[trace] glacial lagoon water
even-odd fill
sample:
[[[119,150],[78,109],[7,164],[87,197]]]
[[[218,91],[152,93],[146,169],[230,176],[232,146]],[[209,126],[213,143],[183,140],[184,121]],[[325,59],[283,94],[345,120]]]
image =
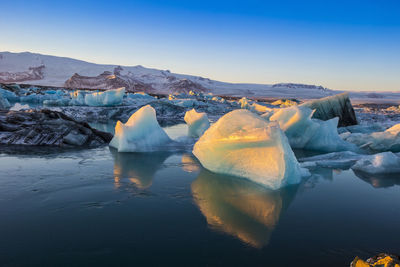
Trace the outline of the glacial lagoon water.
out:
[[[244,179],[214,174],[202,168],[190,152],[168,153],[119,153],[107,146],[98,148],[66,150],[39,148],[0,149],[0,266],[216,266],[347,266],[355,256],[366,258],[381,252],[400,254],[400,177],[367,177],[349,170],[320,169],[299,185],[287,187],[276,191],[266,189]],[[187,130],[183,124],[167,128],[167,132],[175,139]],[[95,125],[99,128],[108,126]]]

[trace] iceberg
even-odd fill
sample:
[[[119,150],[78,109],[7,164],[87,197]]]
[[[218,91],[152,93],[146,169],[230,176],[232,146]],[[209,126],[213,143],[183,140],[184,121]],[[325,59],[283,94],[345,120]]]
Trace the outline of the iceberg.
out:
[[[286,185],[299,183],[302,175],[305,174],[304,169],[300,168],[299,164],[290,146],[286,137],[279,127],[278,123],[269,123],[257,115],[247,110],[242,109],[235,110],[223,116],[205,132],[195,144],[193,149],[193,153],[204,167],[212,172],[236,176],[246,178],[269,188],[276,189]]]
[[[207,116],[206,113],[197,113],[195,109],[186,112],[184,118],[184,119],[188,126],[188,132],[189,136],[196,137],[200,137],[210,126],[210,124]]]
[[[10,101],[14,102],[19,101],[19,97],[13,92],[8,90],[6,90],[0,87],[0,99],[1,97],[1,96],[7,100]]]
[[[400,173],[400,157],[395,154],[391,152],[385,152],[377,154],[366,156],[357,161],[352,167],[352,169],[358,171],[370,174],[387,174]]]
[[[242,97],[238,102],[239,106],[240,104],[241,109],[249,109],[250,107],[250,103],[248,102],[250,102],[246,97]]]
[[[296,105],[300,104],[299,103],[297,100],[293,99],[294,100],[290,99],[281,99],[277,100],[270,104],[272,105],[282,107],[280,108],[288,107]]]
[[[132,93],[128,93],[127,96],[128,98],[138,100],[156,100],[156,98],[147,94],[148,93],[142,92],[137,92],[133,94]]]
[[[120,105],[122,102],[125,92],[125,88],[123,87],[118,89],[112,90],[108,90],[103,92],[99,92],[88,94],[85,95],[84,100],[85,104],[89,106],[111,106]]]
[[[289,140],[289,142],[292,148],[330,152],[350,150],[356,150],[355,146],[343,140],[339,135],[337,130],[338,118],[334,118],[326,121],[311,119],[314,113],[314,111],[307,107],[301,106],[293,106],[286,108],[278,109],[273,115],[269,117],[269,120],[278,122],[281,128],[285,133]]]
[[[336,95],[327,97],[306,102],[300,105],[302,106],[310,108],[315,111],[312,118],[323,120],[328,120],[337,117],[339,118],[339,127],[354,125],[358,124],[356,116],[354,110],[350,101],[348,93],[343,93]]]
[[[400,152],[400,124],[397,124],[390,128],[385,131],[379,132],[375,132],[368,134],[360,133],[346,134],[342,134],[343,138],[347,141],[356,145],[362,148],[377,152],[391,151],[394,152]]]
[[[160,126],[156,118],[156,112],[154,108],[149,105],[146,105],[134,113],[125,124],[119,121],[117,123],[115,129],[115,134],[109,145],[115,148],[120,152],[142,152],[163,151],[167,150],[167,145],[173,141],[170,138]]]
[[[0,109],[6,109],[10,108],[11,105],[10,104],[8,100],[0,94]]]

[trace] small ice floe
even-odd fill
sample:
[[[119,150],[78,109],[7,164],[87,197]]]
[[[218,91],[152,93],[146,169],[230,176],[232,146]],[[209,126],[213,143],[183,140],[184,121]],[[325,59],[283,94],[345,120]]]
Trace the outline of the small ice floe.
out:
[[[14,92],[4,89],[0,87],[0,100],[2,97],[9,101],[19,101],[20,99]]]
[[[308,171],[301,168],[290,146],[286,137],[277,123],[266,122],[265,120],[248,110],[240,109],[231,112],[223,116],[204,133],[196,143],[193,149],[193,153],[199,160],[203,167],[213,172],[246,178],[260,184],[273,189],[277,189],[286,185],[299,183],[302,175],[307,175]]]
[[[307,168],[312,169],[318,167],[324,168],[343,169],[348,169],[352,166],[365,155],[358,154],[350,151],[342,151],[340,152],[336,152],[320,155],[309,157],[304,158],[300,158],[301,166]]]
[[[196,137],[200,137],[210,126],[210,124],[206,113],[199,113],[194,109],[191,110],[186,112],[184,118],[184,119],[188,126],[188,132],[189,136]]]
[[[295,99],[280,99],[278,100],[277,100],[270,104],[273,104],[271,105],[282,107],[280,108],[288,107],[296,105],[300,104],[298,103],[300,102]]]
[[[387,174],[400,173],[400,157],[392,152],[385,152],[373,155],[365,156],[356,162],[352,167],[352,169],[358,171],[371,174]]]
[[[269,112],[272,112],[274,109],[270,107],[272,105],[261,104],[254,101],[250,100],[245,97],[243,97],[236,103],[243,109],[247,109],[255,113],[262,114]]]

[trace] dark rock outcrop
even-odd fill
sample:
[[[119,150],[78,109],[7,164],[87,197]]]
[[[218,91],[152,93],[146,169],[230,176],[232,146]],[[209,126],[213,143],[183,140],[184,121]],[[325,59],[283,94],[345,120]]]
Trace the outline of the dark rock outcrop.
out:
[[[272,85],[272,88],[286,88],[299,89],[297,88],[304,89],[308,89],[325,91],[330,90],[322,86],[312,85],[305,84],[291,83],[278,83]]]
[[[188,94],[191,91],[198,93],[206,92],[210,91],[208,89],[204,87],[200,84],[192,81],[188,79],[181,79],[177,80],[174,76],[173,80],[171,75],[168,79],[171,83],[169,86],[169,90],[173,93],[184,93]]]
[[[125,123],[129,119],[131,115],[143,106],[148,104],[152,106],[156,111],[157,119],[161,126],[168,126],[177,124],[184,123],[183,119],[186,111],[188,111],[184,108],[164,101],[154,101],[142,105],[128,106],[106,107],[87,107],[83,106],[79,107],[74,106],[64,107],[59,107],[63,113],[74,119],[78,121],[95,122],[106,123],[111,120],[112,121],[120,120]]]
[[[315,109],[315,114],[314,112],[313,118],[323,120],[327,120],[331,119],[335,117],[339,117],[338,127],[341,127],[353,125],[357,125],[358,124],[356,116],[352,105],[350,101],[348,93],[340,94],[323,98],[306,102],[301,106],[306,106],[312,109]]]
[[[359,267],[376,266],[376,267],[380,266],[395,267],[399,267],[400,265],[400,259],[398,256],[384,253],[381,253],[377,255],[364,261],[358,257],[357,257],[351,262],[350,267]]]
[[[78,122],[60,112],[43,109],[39,111],[34,110],[22,111],[12,111],[0,110],[0,144],[7,145],[42,145],[68,147],[72,146],[97,146],[108,143],[112,138],[111,134],[99,131],[90,127],[87,123],[82,122]]]
[[[44,72],[45,66],[43,65],[39,65],[41,66],[33,67],[29,67],[28,71],[18,72],[0,72],[0,82],[3,83],[9,83],[22,82],[30,80],[40,80],[44,78]]]
[[[100,89],[116,89],[121,87],[125,87],[128,92],[135,92],[142,91],[148,93],[155,91],[151,84],[147,84],[135,79],[131,76],[127,75],[122,75],[121,72],[123,70],[120,66],[115,68],[113,73],[106,71],[97,76],[83,76],[76,73],[69,78],[65,83],[65,87],[70,88]]]

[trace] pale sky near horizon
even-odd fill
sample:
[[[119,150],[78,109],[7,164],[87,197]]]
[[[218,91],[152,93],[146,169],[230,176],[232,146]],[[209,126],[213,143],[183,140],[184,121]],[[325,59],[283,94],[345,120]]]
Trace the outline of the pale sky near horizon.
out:
[[[176,73],[192,74],[228,82],[263,83],[293,82],[322,85],[332,89],[355,90],[383,90],[400,91],[400,2],[391,0],[375,1],[370,0],[304,1],[285,0],[279,1],[210,1],[155,0],[123,1],[52,1],[48,0],[26,1],[15,0],[0,2],[0,22],[1,28],[0,51],[20,52],[25,51],[75,58],[95,63],[125,65],[139,65],[160,69],[168,69]]]

